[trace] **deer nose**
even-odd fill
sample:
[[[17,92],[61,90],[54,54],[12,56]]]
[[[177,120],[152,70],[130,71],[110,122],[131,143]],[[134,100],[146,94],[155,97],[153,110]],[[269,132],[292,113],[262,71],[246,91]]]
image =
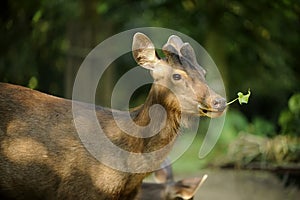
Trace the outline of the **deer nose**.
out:
[[[226,107],[226,99],[222,97],[218,97],[214,99],[212,103],[213,108],[219,111],[223,111]]]

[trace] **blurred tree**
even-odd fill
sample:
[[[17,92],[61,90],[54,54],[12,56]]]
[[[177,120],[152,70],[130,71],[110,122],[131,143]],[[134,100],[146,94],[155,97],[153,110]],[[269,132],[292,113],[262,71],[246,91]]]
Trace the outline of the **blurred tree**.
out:
[[[73,3],[66,4],[59,1],[41,1],[37,2],[33,1],[27,2],[5,1],[1,7],[1,37],[0,41],[1,45],[1,52],[0,75],[1,80],[23,85],[28,85],[32,77],[35,77],[37,81],[36,87],[45,92],[50,91],[55,94],[62,96],[63,94],[64,61],[68,43],[64,33],[66,22],[78,12],[73,12],[74,9],[78,10],[77,5]]]

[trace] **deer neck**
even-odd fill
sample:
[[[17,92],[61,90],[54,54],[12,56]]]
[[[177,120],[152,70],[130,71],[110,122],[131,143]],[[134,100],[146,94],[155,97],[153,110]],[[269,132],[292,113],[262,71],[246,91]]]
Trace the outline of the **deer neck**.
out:
[[[173,143],[179,129],[181,114],[179,109],[179,105],[174,95],[166,88],[157,84],[153,84],[148,96],[144,104],[138,109],[136,114],[134,118],[135,123],[140,126],[144,126],[145,128],[141,134],[144,139],[144,145],[146,145],[145,151],[153,151],[162,148],[171,142]]]

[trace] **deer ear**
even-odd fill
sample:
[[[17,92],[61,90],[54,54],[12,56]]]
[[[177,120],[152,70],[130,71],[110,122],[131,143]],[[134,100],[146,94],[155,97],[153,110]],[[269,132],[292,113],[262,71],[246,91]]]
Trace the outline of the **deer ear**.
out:
[[[168,40],[167,43],[168,44],[172,45],[176,50],[179,50],[183,44],[183,42],[180,37],[179,37],[175,35],[171,35]]]
[[[196,193],[197,191],[200,187],[205,181],[207,179],[207,175],[205,175],[202,177],[190,178],[184,179],[175,183],[176,184],[171,187],[173,187],[172,189],[176,197],[179,197],[185,200],[191,199]]]
[[[161,165],[162,168],[154,172],[154,178],[157,184],[158,183],[163,183],[172,182],[174,181],[172,168],[171,163],[169,159],[170,158],[166,158]]]
[[[184,57],[192,63],[192,64],[197,65],[198,65],[196,58],[196,55],[193,48],[192,47],[189,43],[184,43],[181,48],[180,51],[183,57]]]
[[[172,171],[170,171],[170,167],[168,165],[167,167],[160,169],[154,172],[154,178],[157,184],[158,183],[166,183],[174,180],[173,179]]]
[[[133,40],[132,48],[133,56],[136,62],[141,66],[147,69],[153,70],[156,62],[158,61],[158,58],[156,56],[155,48],[152,42],[147,36],[139,32],[134,35]]]
[[[161,169],[160,169],[154,172],[154,178],[157,184],[158,183],[166,183],[167,181],[167,173],[165,169],[163,168]]]

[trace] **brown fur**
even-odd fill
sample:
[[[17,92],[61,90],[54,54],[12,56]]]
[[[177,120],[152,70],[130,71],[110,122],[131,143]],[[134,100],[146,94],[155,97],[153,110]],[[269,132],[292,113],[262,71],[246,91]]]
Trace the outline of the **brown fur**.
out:
[[[21,199],[25,198],[46,199],[130,199],[135,193],[136,188],[147,174],[130,174],[111,169],[100,163],[89,154],[81,143],[77,135],[73,122],[71,110],[71,101],[55,97],[22,87],[3,83],[0,83],[0,114],[1,118],[0,127],[1,132],[0,136],[1,144],[0,171],[0,184],[2,192],[5,192],[15,198]],[[126,134],[119,130],[113,122],[110,110],[101,107],[97,107],[97,115],[101,120],[104,130],[110,130],[109,138],[122,147],[133,152],[149,152],[166,144],[175,136],[174,131],[177,127],[173,127],[175,122],[173,118],[170,127],[166,127],[164,131],[159,135],[146,139],[135,138]],[[147,104],[156,103],[151,94],[143,107],[138,110],[136,120],[142,124],[149,121],[146,114],[141,115],[140,113],[147,113]],[[83,104],[83,109],[89,109],[89,105]],[[173,116],[170,112],[167,116]],[[165,139],[164,135],[170,136]],[[162,135],[163,140],[159,139]]]

